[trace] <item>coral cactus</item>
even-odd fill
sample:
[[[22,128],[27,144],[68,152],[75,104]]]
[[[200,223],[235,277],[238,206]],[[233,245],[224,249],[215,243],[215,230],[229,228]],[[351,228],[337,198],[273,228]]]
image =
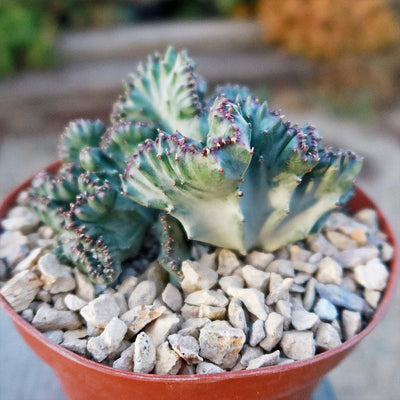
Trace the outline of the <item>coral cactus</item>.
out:
[[[317,131],[310,125],[300,127],[284,121],[284,116],[269,109],[267,103],[259,103],[246,88],[238,86],[219,87],[208,101],[204,100],[205,84],[194,74],[194,64],[185,53],[176,53],[171,47],[163,57],[155,56],[130,79],[124,94],[114,106],[113,125],[108,131],[100,122],[78,121],[68,127],[60,142],[60,156],[65,165],[56,176],[40,175],[32,183],[30,203],[41,219],[59,232],[58,256],[75,264],[95,281],[109,283],[116,279],[121,269],[121,261],[139,252],[143,238],[158,211],[162,210],[157,231],[161,244],[159,261],[168,271],[174,283],[181,279],[180,263],[190,255],[189,239],[245,253],[254,248],[272,251],[318,230],[328,213],[348,200],[353,190],[353,182],[361,167],[360,159],[351,152],[323,149]]]
[[[347,55],[372,53],[392,45],[399,39],[399,26],[396,20],[396,16],[386,0],[364,0],[360,1],[334,0],[259,0],[259,20],[264,30],[264,36],[269,42],[278,44],[290,52],[316,58],[331,59]]]

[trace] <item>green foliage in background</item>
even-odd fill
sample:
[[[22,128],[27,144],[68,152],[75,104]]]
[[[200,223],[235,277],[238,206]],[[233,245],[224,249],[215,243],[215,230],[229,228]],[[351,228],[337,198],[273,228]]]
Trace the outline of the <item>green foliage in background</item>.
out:
[[[32,3],[4,0],[0,2],[0,77],[10,73],[17,69],[24,67],[41,67],[50,63],[52,59],[52,52],[55,30],[55,26],[47,16],[39,7]]]

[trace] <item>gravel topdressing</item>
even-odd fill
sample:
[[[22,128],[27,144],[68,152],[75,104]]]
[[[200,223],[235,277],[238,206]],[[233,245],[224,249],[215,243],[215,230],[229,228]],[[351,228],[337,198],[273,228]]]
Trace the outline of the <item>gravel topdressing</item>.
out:
[[[367,325],[379,304],[389,277],[388,263],[394,253],[384,233],[380,233],[375,210],[364,209],[352,216],[339,212],[331,214],[322,232],[273,253],[252,252],[243,257],[225,249],[213,249],[197,244],[192,245],[192,259],[182,262],[183,279],[180,290],[168,282],[168,274],[152,259],[156,243],[149,243],[143,257],[129,262],[119,281],[111,287],[93,284],[77,270],[61,264],[51,252],[54,242],[52,229],[39,224],[34,215],[24,207],[16,205],[2,221],[3,232],[0,236],[0,292],[14,310],[54,342],[85,357],[115,368],[143,373],[168,374],[199,374],[248,369],[294,362],[334,348],[355,335]],[[145,271],[139,276],[133,276],[135,264]]]

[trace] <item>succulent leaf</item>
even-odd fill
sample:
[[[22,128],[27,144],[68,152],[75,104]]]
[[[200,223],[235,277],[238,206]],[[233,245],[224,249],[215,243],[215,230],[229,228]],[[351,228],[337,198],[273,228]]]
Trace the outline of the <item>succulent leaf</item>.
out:
[[[153,139],[158,135],[157,126],[149,123],[145,124],[139,122],[135,123],[127,122],[123,122],[113,126],[103,135],[102,140],[101,148],[106,150],[109,157],[123,170],[126,166],[126,161],[127,157],[136,152],[138,145],[148,139]]]
[[[238,95],[240,99],[245,99],[252,95],[250,91],[246,86],[236,85],[224,85],[222,86],[217,86],[212,95],[208,99],[208,103],[211,107],[216,97],[224,97],[231,100],[238,101]]]
[[[264,248],[269,251],[274,250],[290,242],[298,240],[318,231],[329,213],[339,206],[344,204],[352,195],[354,191],[354,177],[360,172],[362,164],[360,159],[352,152],[338,152],[324,151],[321,156],[321,160],[313,170],[305,175],[291,197],[290,212],[273,230],[266,223],[263,227],[260,234],[261,242],[265,243]]]
[[[72,121],[66,128],[59,141],[59,158],[65,163],[71,163],[69,162],[79,163],[79,155],[82,149],[88,146],[99,146],[101,138],[106,129],[102,122],[98,120],[92,121],[80,119],[80,120]]]
[[[156,55],[150,57],[147,64],[139,66],[137,73],[130,76],[129,80],[125,87],[125,93],[115,104],[112,118],[114,122],[130,121],[135,122],[154,123],[167,132],[172,133],[176,131],[182,132],[188,137],[198,140],[203,138],[201,123],[199,116],[201,112],[204,92],[204,84],[197,77],[194,72],[195,64],[184,51],[177,53],[171,46],[166,52],[164,56]]]
[[[243,90],[239,88],[227,91],[232,98],[236,93],[235,101],[222,96],[215,99],[208,116],[208,132],[204,148],[201,143],[191,143],[182,135],[160,135],[155,141],[147,141],[132,158],[123,178],[123,187],[128,197],[146,206],[165,210],[181,222],[189,239],[201,241],[217,246],[230,248],[244,253],[253,248],[260,248],[266,251],[272,251],[291,242],[305,237],[319,226],[321,220],[351,193],[354,179],[361,167],[360,159],[339,153],[325,152],[320,143],[320,137],[315,129],[307,124],[302,128],[284,121],[280,114],[269,109],[266,103],[260,104],[252,97],[242,98]],[[303,190],[305,195],[299,199]]]
[[[171,282],[178,286],[181,279],[182,279],[181,264],[183,261],[190,258],[190,249],[184,229],[178,220],[165,213],[161,213],[159,219],[161,227],[159,232],[161,247],[159,257],[158,259],[163,268],[169,272]]]
[[[58,244],[54,251],[58,259],[64,263],[71,263],[83,273],[88,276],[91,281],[96,284],[110,284],[117,279],[122,269],[120,254],[111,250],[107,246],[101,239],[94,240],[88,237],[80,238],[72,233],[68,232],[58,236]]]
[[[216,101],[216,107],[211,109],[209,119],[213,121],[212,132],[217,132],[220,126],[225,135],[219,138],[210,136],[207,143],[213,146],[204,148],[198,143],[191,141],[179,134],[169,136],[161,133],[156,140],[150,141],[131,158],[131,162],[125,173],[123,187],[127,196],[146,206],[167,211],[181,222],[184,227],[188,237],[220,246],[234,248],[244,252],[241,233],[243,221],[243,216],[239,207],[240,194],[238,187],[251,160],[252,152],[248,145],[250,141],[248,125],[241,116],[239,107],[225,98]]]

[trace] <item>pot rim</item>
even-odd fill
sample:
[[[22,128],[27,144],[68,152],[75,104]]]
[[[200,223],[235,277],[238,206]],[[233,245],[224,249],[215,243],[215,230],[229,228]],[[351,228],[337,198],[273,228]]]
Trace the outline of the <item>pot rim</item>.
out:
[[[390,263],[390,277],[385,291],[372,319],[366,327],[356,335],[335,348],[316,355],[310,358],[287,364],[264,367],[256,369],[197,375],[166,375],[144,374],[116,369],[88,359],[62,347],[49,339],[13,310],[0,294],[0,305],[11,318],[15,324],[21,327],[52,350],[60,354],[64,357],[85,367],[110,375],[114,375],[146,382],[157,382],[170,383],[203,381],[204,382],[216,382],[228,379],[237,379],[245,377],[255,377],[263,375],[284,373],[312,365],[337,354],[345,352],[357,344],[373,330],[386,313],[394,296],[399,276],[398,250],[393,231],[383,214],[374,201],[369,198],[357,185],[355,195],[366,199],[371,207],[375,209],[378,215],[380,227],[388,236],[388,240],[394,249],[393,257]],[[10,191],[0,203],[0,220],[10,207],[8,203],[14,203],[15,199],[19,192],[28,187],[32,179],[37,174],[33,175]],[[60,160],[55,160],[39,171],[55,172],[61,165]]]

